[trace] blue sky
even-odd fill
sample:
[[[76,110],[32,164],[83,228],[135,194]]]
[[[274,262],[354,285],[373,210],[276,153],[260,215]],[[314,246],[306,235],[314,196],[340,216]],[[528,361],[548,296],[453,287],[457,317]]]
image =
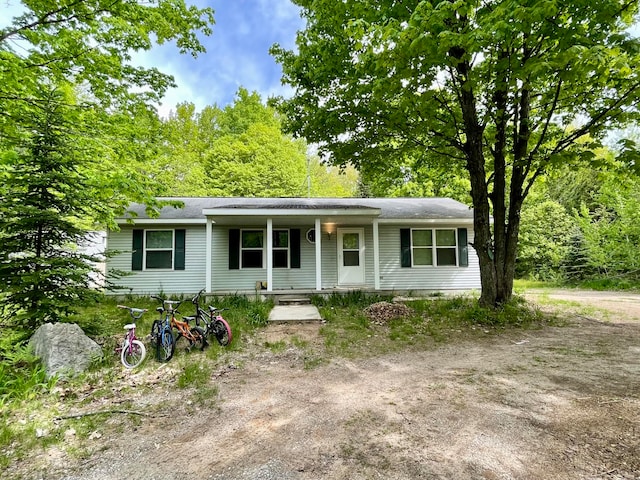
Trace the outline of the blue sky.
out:
[[[239,86],[259,92],[265,101],[268,96],[279,95],[290,96],[292,92],[289,87],[281,86],[281,68],[268,53],[270,46],[277,42],[287,49],[294,49],[296,32],[304,27],[299,8],[287,0],[187,0],[187,4],[194,4],[199,7],[208,6],[214,8],[215,23],[212,36],[200,38],[208,51],[194,59],[191,55],[180,55],[175,45],[163,45],[133,58],[142,65],[157,68],[163,72],[173,75],[178,87],[169,91],[159,109],[160,115],[166,115],[177,103],[186,101],[194,103],[199,111],[203,106],[216,104],[222,107],[232,102]]]
[[[221,107],[233,102],[235,94],[240,86],[259,93],[264,100],[273,95],[291,96],[292,92],[290,88],[281,85],[281,68],[267,52],[275,42],[288,49],[294,48],[296,32],[305,26],[300,16],[300,9],[288,0],[185,0],[186,4],[201,7],[209,6],[214,9],[215,23],[211,37],[201,36],[200,40],[208,51],[194,59],[191,55],[181,55],[174,44],[153,47],[152,51],[133,54],[133,62],[141,66],[158,68],[161,72],[173,75],[178,88],[170,89],[158,109],[161,115],[165,116],[180,102],[193,102],[200,111],[204,106],[216,104]],[[8,24],[11,19],[23,11],[20,0],[0,0],[0,27]]]

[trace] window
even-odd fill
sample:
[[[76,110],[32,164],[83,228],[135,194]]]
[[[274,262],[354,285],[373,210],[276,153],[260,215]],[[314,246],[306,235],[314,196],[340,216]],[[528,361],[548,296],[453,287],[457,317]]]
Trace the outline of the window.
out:
[[[413,266],[433,266],[435,261],[435,265],[440,266],[457,266],[457,238],[455,229],[415,229],[411,231],[411,249]]]
[[[264,230],[243,230],[241,238],[241,250],[242,268],[264,268]],[[289,268],[289,230],[273,230],[273,241],[272,252],[273,268]]]
[[[360,233],[344,233],[342,236],[342,243],[343,265],[344,267],[353,266],[360,266]]]
[[[452,229],[448,230],[435,230],[436,240],[436,258],[438,266],[456,266],[456,254],[457,250],[456,239],[456,231]]]
[[[185,270],[185,259],[186,229],[164,230],[152,230],[134,229],[132,232],[132,243],[131,270],[136,271],[162,269]]]
[[[263,230],[243,230],[241,233],[241,268],[263,268],[264,235]]]
[[[145,269],[173,269],[173,256],[174,234],[173,230],[147,230],[145,233],[145,243],[144,247],[145,259]]]
[[[412,230],[413,260],[413,265],[433,265],[433,254],[432,247],[433,243],[432,238],[432,230]]]
[[[289,230],[273,230],[273,268],[289,268]]]

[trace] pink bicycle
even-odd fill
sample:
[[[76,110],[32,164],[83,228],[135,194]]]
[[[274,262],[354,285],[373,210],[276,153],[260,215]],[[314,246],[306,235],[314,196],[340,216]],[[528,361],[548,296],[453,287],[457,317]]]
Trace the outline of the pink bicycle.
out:
[[[138,367],[144,360],[146,356],[146,349],[143,343],[139,340],[137,338],[135,334],[136,327],[135,320],[138,320],[148,310],[144,309],[135,308],[122,305],[116,307],[128,310],[134,322],[131,323],[124,326],[127,332],[120,346],[116,348],[116,352],[120,354],[121,363],[127,368],[132,369]]]

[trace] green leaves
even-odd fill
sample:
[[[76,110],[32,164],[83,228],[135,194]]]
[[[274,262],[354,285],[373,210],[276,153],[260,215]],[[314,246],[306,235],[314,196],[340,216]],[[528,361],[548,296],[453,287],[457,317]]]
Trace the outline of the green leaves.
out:
[[[181,52],[196,55],[204,51],[197,34],[211,34],[212,10],[187,6],[183,0],[154,0],[147,2],[128,0],[38,0],[24,0],[25,12],[0,31],[0,230],[0,291],[13,319],[32,329],[42,323],[64,319],[81,300],[92,297],[91,280],[97,256],[82,253],[88,231],[94,228],[116,227],[114,220],[132,201],[145,203],[152,208],[159,203],[152,197],[157,189],[157,181],[149,175],[148,162],[157,156],[160,126],[158,118],[150,104],[157,101],[174,82],[172,77],[156,70],[133,66],[132,53],[150,49],[154,43],[175,42]]]
[[[112,1],[92,0],[71,2],[51,0],[42,2],[26,2],[26,12],[13,20],[11,24],[0,31],[0,53],[10,68],[3,68],[0,101],[8,99],[27,101],[22,83],[29,85],[32,81],[45,77],[55,83],[67,81],[87,86],[93,100],[98,100],[107,106],[158,100],[173,83],[172,78],[155,70],[136,67],[131,64],[131,52],[149,50],[154,42],[160,44],[174,40],[181,52],[196,55],[205,51],[197,37],[198,32],[209,36],[213,22],[213,11],[186,5],[183,0],[155,0],[149,3],[121,0]],[[144,93],[133,93],[133,87],[144,88]]]
[[[599,146],[610,128],[638,118],[636,106],[640,99],[640,42],[626,31],[629,20],[638,13],[638,2],[577,0],[572,2],[511,0],[480,2],[473,0],[451,0],[387,2],[368,0],[298,2],[309,20],[306,30],[298,34],[298,52],[273,51],[283,68],[285,81],[298,91],[293,98],[281,104],[290,131],[320,145],[321,152],[338,165],[354,164],[367,172],[391,172],[389,182],[404,182],[403,172],[415,172],[416,162],[431,166],[465,165],[469,175],[476,225],[484,228],[475,231],[483,282],[483,301],[490,305],[510,297],[521,206],[534,182],[548,171],[573,158],[591,161],[585,153]],[[425,195],[429,188],[411,190]]]
[[[70,313],[79,302],[96,294],[91,288],[91,275],[99,258],[76,249],[87,244],[87,232],[81,225],[82,221],[91,218],[94,191],[91,187],[87,175],[87,160],[81,155],[91,147],[83,137],[84,132],[76,125],[83,115],[70,104],[74,100],[60,91],[51,89],[38,92],[43,101],[38,107],[23,118],[17,129],[18,136],[2,156],[3,183],[0,191],[0,292],[12,320],[32,331],[44,322],[58,321]]]

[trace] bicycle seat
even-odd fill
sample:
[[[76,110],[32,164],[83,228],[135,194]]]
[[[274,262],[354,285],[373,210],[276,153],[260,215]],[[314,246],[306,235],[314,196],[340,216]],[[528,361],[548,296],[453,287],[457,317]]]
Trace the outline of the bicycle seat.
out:
[[[134,323],[130,323],[132,324],[128,324],[124,326],[124,329],[129,330],[134,329],[136,328],[136,324]]]
[[[183,315],[182,320],[188,323],[189,322],[193,320],[195,320],[196,317],[194,316],[184,316]]]

